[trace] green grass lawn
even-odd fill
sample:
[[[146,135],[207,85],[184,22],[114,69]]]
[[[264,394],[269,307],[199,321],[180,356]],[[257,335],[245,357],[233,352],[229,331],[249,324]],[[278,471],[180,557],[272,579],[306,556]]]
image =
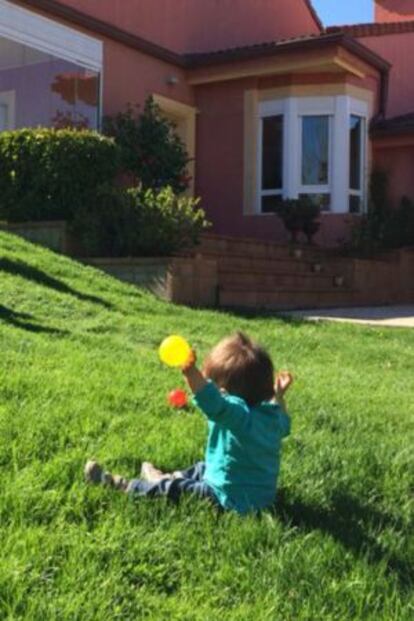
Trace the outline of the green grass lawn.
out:
[[[401,621],[414,619],[414,331],[319,323],[311,324],[187,309],[164,304],[149,295],[95,271],[0,232],[0,620],[61,620],[304,621],[334,620]],[[291,369],[297,379],[289,398],[294,430],[284,447],[278,508],[257,518],[226,514],[222,517],[201,501],[186,499],[178,507],[161,500],[133,502],[107,489],[85,487],[82,471],[85,460],[93,456],[114,470],[132,477],[146,458],[166,469],[182,467],[202,458],[206,432],[205,422],[195,410],[177,414],[166,405],[166,392],[183,384],[179,374],[162,366],[157,357],[157,345],[167,334],[179,332],[190,340],[201,358],[218,339],[236,329],[244,330],[268,347],[278,367]]]

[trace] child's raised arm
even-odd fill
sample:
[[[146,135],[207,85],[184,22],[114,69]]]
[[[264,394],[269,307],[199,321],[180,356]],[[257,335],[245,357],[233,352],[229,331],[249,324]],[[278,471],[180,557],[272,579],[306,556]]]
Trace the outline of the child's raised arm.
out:
[[[207,418],[216,422],[223,426],[235,431],[243,429],[248,423],[250,418],[248,406],[240,400],[236,402],[224,397],[223,395],[214,383],[207,381],[196,365],[196,354],[192,352],[187,364],[181,369],[189,387],[195,396],[195,400],[198,406],[203,412]]]
[[[189,358],[185,366],[182,367],[182,372],[186,380],[189,387],[194,395],[200,391],[206,386],[207,382],[201,372],[196,365],[196,353],[192,350]]]

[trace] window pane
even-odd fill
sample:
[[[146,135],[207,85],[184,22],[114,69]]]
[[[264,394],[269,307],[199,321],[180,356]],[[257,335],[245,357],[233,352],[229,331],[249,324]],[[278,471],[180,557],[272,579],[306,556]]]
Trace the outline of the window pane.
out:
[[[349,200],[349,212],[352,213],[361,213],[361,198],[360,196],[350,195]]]
[[[96,128],[98,124],[99,82],[99,74],[74,63],[70,62],[0,36],[0,92],[14,92],[15,102],[14,118],[16,128],[43,126],[54,126],[58,127],[74,125],[91,128]]]
[[[4,104],[0,104],[0,131],[6,130],[8,127],[8,113],[7,106]]]
[[[329,152],[329,116],[306,116],[302,118],[302,185],[328,185]]]
[[[262,190],[282,189],[283,183],[283,115],[278,116],[268,117],[262,119],[263,125],[262,155]]]
[[[361,174],[362,152],[362,135],[363,119],[360,117],[352,115],[350,118],[350,188],[356,190],[361,190]]]
[[[331,195],[329,194],[300,194],[300,198],[306,198],[314,204],[318,205],[322,211],[330,211]]]
[[[262,213],[275,213],[282,200],[282,196],[265,196],[267,197],[262,197]]]

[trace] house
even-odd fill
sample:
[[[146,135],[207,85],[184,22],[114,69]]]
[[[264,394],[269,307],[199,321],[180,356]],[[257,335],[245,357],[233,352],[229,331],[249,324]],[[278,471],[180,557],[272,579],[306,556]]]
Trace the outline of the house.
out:
[[[282,241],[287,238],[279,219],[272,215],[278,198],[306,195],[322,207],[320,243],[333,246],[346,236],[350,225],[366,209],[369,173],[374,163],[385,167],[389,174],[393,199],[397,201],[404,193],[414,198],[414,176],[411,172],[414,149],[414,84],[411,55],[414,45],[414,0],[376,0],[376,23],[324,29],[309,0],[109,0],[0,0],[0,130],[24,126],[57,125],[72,120],[97,128],[103,114],[113,114],[125,108],[126,103],[141,103],[152,94],[166,115],[173,119],[192,159],[193,191],[200,196],[217,233]]]

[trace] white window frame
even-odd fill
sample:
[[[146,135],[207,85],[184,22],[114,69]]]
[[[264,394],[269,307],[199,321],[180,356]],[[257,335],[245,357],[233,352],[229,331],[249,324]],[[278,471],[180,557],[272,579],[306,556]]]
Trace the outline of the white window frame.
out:
[[[15,127],[15,90],[7,91],[0,92],[0,105],[6,106],[7,112],[7,125],[6,130],[13,130]]]
[[[361,173],[362,187],[360,192],[362,203],[361,213],[365,212],[368,183],[367,171],[369,103],[345,95],[324,97],[293,97],[261,102],[258,107],[257,130],[257,198],[255,208],[255,214],[265,215],[261,209],[262,197],[268,195],[281,195],[285,198],[298,198],[299,194],[330,194],[330,210],[322,211],[322,214],[349,214],[350,178],[350,135],[349,128],[351,115],[362,117],[364,128],[363,147],[361,157]],[[303,116],[329,116],[329,152],[328,185],[308,186],[302,184],[302,120]],[[262,191],[262,119],[268,116],[284,115],[283,136],[283,189],[279,191]],[[349,155],[344,158],[344,153]]]
[[[356,117],[362,120],[362,132],[361,136],[360,147],[361,151],[360,156],[361,161],[360,162],[360,189],[358,190],[351,188],[349,182],[349,197],[354,196],[359,198],[360,202],[361,208],[359,212],[352,212],[356,214],[364,212],[364,197],[365,193],[364,188],[364,169],[365,151],[365,147],[363,138],[365,134],[365,119],[355,114],[351,114],[349,118]]]
[[[0,36],[74,63],[97,72],[102,72],[103,62],[103,42],[81,32],[23,8],[7,0],[0,0]]]
[[[360,210],[357,212],[349,212],[353,215],[361,215],[367,212],[367,198],[368,194],[367,187],[367,156],[368,150],[367,127],[367,118],[356,112],[351,111],[349,119],[354,116],[360,118],[362,121],[362,131],[360,147],[361,151],[360,173],[361,185],[359,191],[350,187],[350,178],[348,183],[349,191],[348,201],[350,202],[350,196],[357,196],[360,200]]]

